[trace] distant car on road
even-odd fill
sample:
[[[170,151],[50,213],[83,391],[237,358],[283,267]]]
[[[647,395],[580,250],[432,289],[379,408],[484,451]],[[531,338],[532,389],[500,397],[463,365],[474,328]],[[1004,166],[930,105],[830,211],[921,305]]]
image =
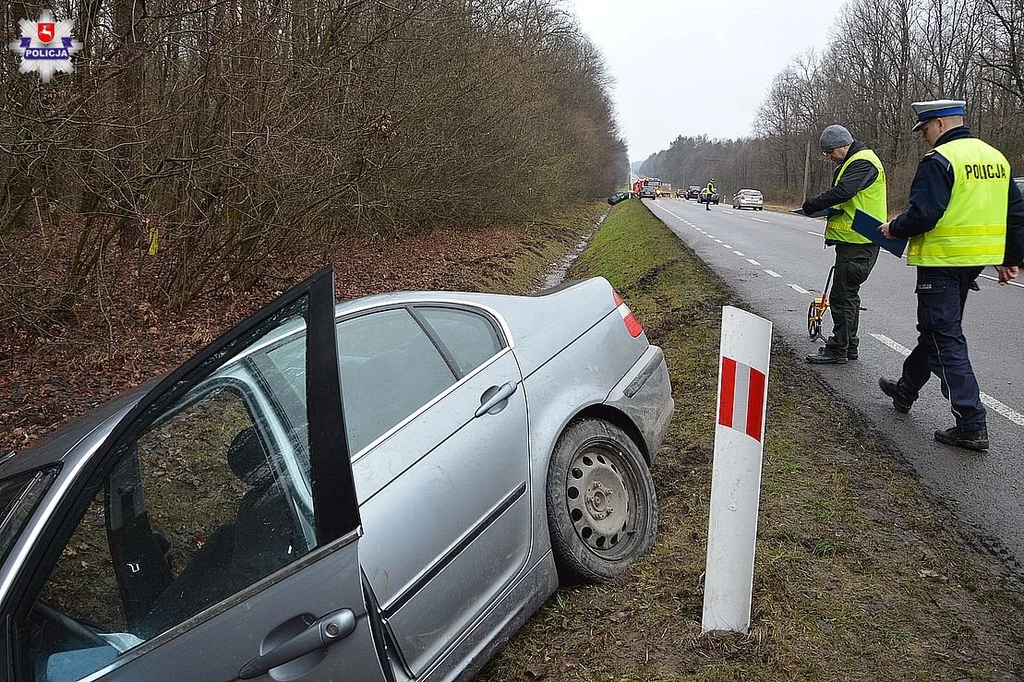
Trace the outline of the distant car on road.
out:
[[[676,197],[679,198],[686,199],[688,195],[688,190],[685,190],[680,188],[676,190]]]
[[[734,209],[741,210],[744,208],[751,208],[755,210],[763,210],[763,195],[759,190],[753,189],[740,189],[734,196],[732,200],[732,206]]]
[[[244,321],[172,373],[96,409],[24,452],[0,457],[0,607],[5,638],[0,650],[0,679],[10,682],[236,680],[377,681],[469,679],[561,582],[608,582],[655,545],[658,503],[649,465],[668,428],[674,407],[664,356],[607,281],[597,277],[528,297],[450,292],[392,292],[335,305],[333,270],[326,268]]]
[[[702,189],[700,186],[691,186],[688,188],[687,197],[689,199],[699,199]]]

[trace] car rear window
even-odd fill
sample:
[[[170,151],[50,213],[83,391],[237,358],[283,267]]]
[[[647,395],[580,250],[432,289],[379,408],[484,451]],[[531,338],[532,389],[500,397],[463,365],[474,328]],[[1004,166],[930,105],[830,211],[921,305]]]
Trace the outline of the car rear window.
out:
[[[18,475],[0,482],[0,556],[0,562],[5,560],[27,521],[56,476],[57,471],[55,467],[50,469]]]

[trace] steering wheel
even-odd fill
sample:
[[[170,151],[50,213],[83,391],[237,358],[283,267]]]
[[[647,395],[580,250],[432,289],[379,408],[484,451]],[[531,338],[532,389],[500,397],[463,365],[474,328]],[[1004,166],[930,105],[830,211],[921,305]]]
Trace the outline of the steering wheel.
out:
[[[36,601],[30,613],[64,630],[91,647],[111,647],[112,645],[87,626],[47,605],[41,601]]]

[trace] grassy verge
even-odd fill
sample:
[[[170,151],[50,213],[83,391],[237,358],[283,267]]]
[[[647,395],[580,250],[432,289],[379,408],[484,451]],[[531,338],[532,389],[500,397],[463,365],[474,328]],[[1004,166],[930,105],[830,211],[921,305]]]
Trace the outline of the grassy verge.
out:
[[[801,207],[799,204],[793,206],[789,205],[773,204],[769,204],[767,203],[763,205],[765,210],[782,213],[788,213],[792,211],[792,209]]]
[[[743,303],[637,200],[617,204],[571,272],[571,276],[603,275],[611,280],[668,358],[678,408],[669,435],[652,468],[661,503],[661,525],[656,549],[611,585],[560,590],[477,679],[653,682],[674,680],[1012,680],[1024,674],[1019,614],[1024,606],[1019,583],[992,557],[977,553],[957,530],[948,513],[922,492],[919,483],[901,467],[893,446],[848,408],[824,401],[825,387],[777,337],[773,349],[751,632],[746,636],[707,637],[700,634],[721,305]]]

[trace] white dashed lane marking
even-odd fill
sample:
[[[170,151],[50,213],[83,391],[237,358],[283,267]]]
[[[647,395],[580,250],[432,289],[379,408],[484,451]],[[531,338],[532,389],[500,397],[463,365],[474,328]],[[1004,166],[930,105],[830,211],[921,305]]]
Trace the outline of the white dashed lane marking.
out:
[[[1024,427],[1024,414],[1015,410],[992,396],[982,392],[979,397],[985,406],[1018,425]],[[903,356],[909,355],[911,351],[907,348],[885,335],[873,333],[870,335]],[[663,210],[697,231],[727,248],[732,248],[721,240],[671,211],[659,206]],[[790,288],[804,295],[813,295],[811,292],[794,284],[788,284]],[[762,270],[774,278],[781,278],[781,275],[769,269]],[[1009,285],[1019,288],[1024,288],[1024,284],[1012,280]],[[807,230],[808,234],[818,237],[824,237],[823,233]],[[993,281],[999,281],[996,277],[982,274],[981,277]],[[751,265],[760,266],[759,262],[751,258],[746,259]],[[751,217],[750,219],[765,223],[770,221]],[[743,253],[734,250],[735,254],[743,257]],[[732,214],[732,211],[724,210],[723,212]]]
[[[734,250],[733,253],[741,257],[745,257],[745,255],[743,252],[736,250]]]
[[[1024,288],[1024,284],[1015,281],[1006,282],[1008,285],[1021,288]],[[981,274],[980,277],[993,281],[998,282],[998,278],[989,275]]]
[[[870,335],[902,355],[907,357],[910,353],[910,350],[904,346],[884,335],[873,333]]]
[[[980,395],[982,403],[997,413],[1005,417],[1017,425],[1024,426],[1024,415],[991,396],[983,392]],[[881,334],[872,333],[871,336],[875,338],[898,353],[904,356],[908,356],[911,350],[888,337]]]

